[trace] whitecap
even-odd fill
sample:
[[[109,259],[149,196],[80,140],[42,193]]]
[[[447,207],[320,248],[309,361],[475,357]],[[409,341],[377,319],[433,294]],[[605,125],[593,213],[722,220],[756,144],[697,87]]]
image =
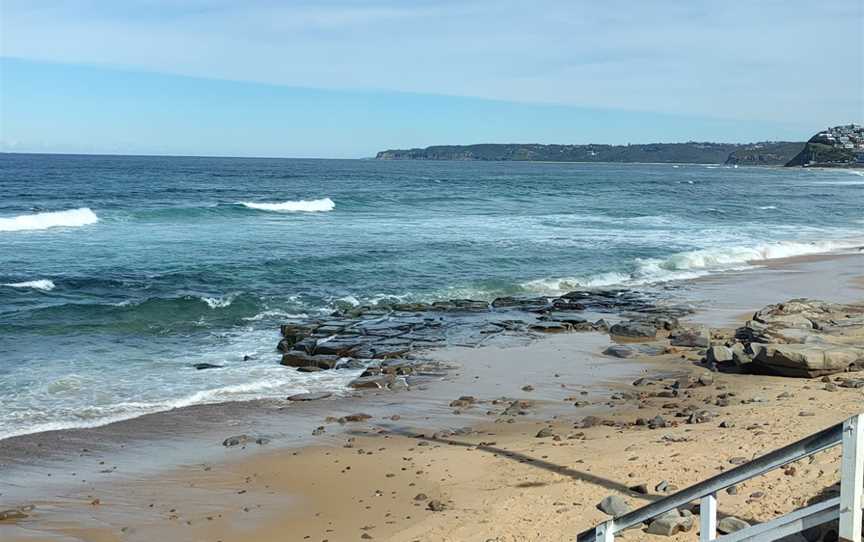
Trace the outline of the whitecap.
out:
[[[211,309],[224,308],[230,306],[236,296],[234,295],[230,295],[223,297],[201,297],[200,299],[206,303]]]
[[[37,280],[14,283],[6,283],[2,285],[4,286],[16,288],[30,288],[45,291],[51,291],[56,287],[53,281],[46,279]]]
[[[765,206],[759,206],[758,208],[761,210],[772,210],[777,209],[777,206],[772,205],[769,205]]]
[[[54,212],[45,212],[5,218],[0,218],[0,232],[9,232],[35,230],[41,230],[58,227],[80,227],[98,222],[99,218],[89,207],[70,210]]]
[[[335,204],[331,198],[324,198],[323,199],[311,200],[286,201],[281,203],[251,202],[239,202],[239,204],[251,209],[274,212],[326,212],[331,211],[335,208]]]

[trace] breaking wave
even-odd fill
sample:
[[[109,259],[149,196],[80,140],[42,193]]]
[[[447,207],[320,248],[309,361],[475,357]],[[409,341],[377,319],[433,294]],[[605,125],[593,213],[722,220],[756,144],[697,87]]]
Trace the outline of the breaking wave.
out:
[[[78,227],[96,223],[100,220],[91,209],[86,207],[71,210],[52,212],[45,212],[18,216],[7,218],[0,218],[0,232],[9,232],[35,230],[41,230],[58,227]]]
[[[28,288],[46,291],[50,291],[54,289],[55,285],[53,281],[46,279],[37,280],[14,283],[6,283],[2,285],[4,286],[16,288]]]
[[[271,203],[239,202],[239,205],[256,210],[275,212],[326,212],[331,211],[335,208],[335,204],[331,198],[324,198],[322,199],[310,200],[287,201],[279,203]]]
[[[526,282],[520,285],[527,290],[551,293],[556,293],[581,288],[597,288],[615,286],[638,286],[680,280],[688,280],[714,273],[744,270],[765,261],[779,259],[843,251],[862,247],[862,240],[850,240],[846,241],[832,241],[796,242],[790,241],[767,243],[758,245],[704,249],[677,253],[666,258],[636,259],[630,272],[608,272],[583,276],[539,279]]]

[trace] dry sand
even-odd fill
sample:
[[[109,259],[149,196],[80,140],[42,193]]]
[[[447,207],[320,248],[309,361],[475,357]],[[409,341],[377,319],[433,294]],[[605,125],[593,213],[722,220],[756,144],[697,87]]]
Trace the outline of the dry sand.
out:
[[[611,362],[619,365],[619,372],[594,375],[589,391],[584,384],[593,369],[582,362],[568,364],[568,354],[586,350],[586,334],[557,335],[522,347],[445,350],[437,356],[464,365],[460,378],[442,384],[433,396],[441,408],[461,395],[473,395],[478,400],[460,415],[471,428],[453,434],[388,417],[386,403],[372,419],[343,425],[330,422],[322,445],[266,450],[256,446],[233,450],[228,460],[184,465],[160,474],[126,478],[121,482],[81,482],[84,489],[39,498],[31,517],[16,523],[0,522],[0,540],[123,541],[345,541],[368,540],[417,541],[572,541],[577,533],[609,518],[595,507],[604,496],[618,494],[636,507],[833,424],[864,409],[862,389],[827,390],[820,380],[715,373],[713,385],[692,388],[675,399],[634,395],[661,390],[679,376],[706,374],[691,354],[662,356],[629,361],[594,358],[598,368]],[[759,522],[804,505],[837,481],[839,451],[832,450],[741,485],[735,495],[721,494],[719,513]],[[718,416],[704,423],[689,424],[672,414],[690,406],[715,412]],[[502,416],[508,401],[494,401],[502,396],[529,401],[524,415]],[[659,413],[676,425],[658,429],[630,425],[637,418],[651,418]],[[495,381],[495,371],[527,367],[524,378]],[[620,424],[581,428],[579,422],[591,414]],[[636,388],[631,381],[641,373],[666,379]],[[625,540],[662,539],[633,529],[623,535]],[[718,395],[734,392],[729,406],[718,406]],[[646,483],[649,493],[643,496],[627,488]],[[668,492],[654,491],[662,480],[671,486]],[[693,540],[696,530],[671,539]],[[735,314],[757,308],[742,303]],[[393,413],[401,396],[393,395]],[[545,427],[552,436],[536,436]]]

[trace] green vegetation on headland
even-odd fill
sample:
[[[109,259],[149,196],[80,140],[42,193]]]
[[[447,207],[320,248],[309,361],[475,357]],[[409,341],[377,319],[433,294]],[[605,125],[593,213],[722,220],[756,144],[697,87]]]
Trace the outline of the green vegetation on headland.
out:
[[[847,167],[864,164],[864,128],[856,125],[846,125],[828,129],[813,137],[809,142],[765,142],[742,144],[700,142],[611,145],[595,144],[579,145],[507,144],[443,145],[422,148],[385,150],[376,155],[377,160],[445,160],[468,161],[519,161],[645,163],[682,163],[738,165]]]
[[[669,143],[618,145],[591,144],[585,145],[499,144],[486,144],[442,146],[433,146],[422,149],[388,150],[377,153],[376,159],[385,160],[539,161],[566,162],[667,163],[733,164],[750,165],[784,165],[803,148],[804,143],[780,142],[770,142],[744,145],[738,144],[699,142]]]

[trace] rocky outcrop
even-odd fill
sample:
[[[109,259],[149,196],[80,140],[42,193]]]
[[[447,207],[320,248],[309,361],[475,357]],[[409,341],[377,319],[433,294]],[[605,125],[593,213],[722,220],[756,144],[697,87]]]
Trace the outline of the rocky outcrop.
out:
[[[756,312],[751,319],[735,333],[737,343],[730,349],[735,363],[748,363],[751,359],[754,370],[787,376],[802,377],[815,377],[864,368],[864,306],[835,304],[816,300],[794,299],[785,303],[770,305]]]
[[[608,332],[611,325],[602,319],[591,322],[583,312],[614,314],[627,320],[612,326],[611,333],[629,339],[654,339],[659,329],[664,331],[678,327],[678,318],[691,312],[687,308],[661,306],[648,294],[629,289],[573,291],[558,297],[508,296],[489,301],[465,299],[454,299],[430,303],[414,302],[351,307],[333,314],[328,318],[287,323],[281,326],[282,337],[277,346],[283,365],[302,372],[328,371],[349,368],[367,370],[350,385],[356,389],[392,389],[410,385],[408,378],[441,373],[441,369],[411,358],[426,349],[453,344],[475,347],[495,335],[528,335],[590,331]],[[633,347],[633,352],[658,354],[662,347]]]

